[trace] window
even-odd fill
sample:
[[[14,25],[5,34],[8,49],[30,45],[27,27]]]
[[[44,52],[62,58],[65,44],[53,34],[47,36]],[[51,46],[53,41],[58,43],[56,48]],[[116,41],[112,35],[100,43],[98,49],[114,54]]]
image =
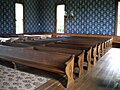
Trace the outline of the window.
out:
[[[16,28],[16,34],[22,34],[23,32],[23,5],[19,3],[16,3],[15,6],[15,16],[16,22],[15,20]]]
[[[64,26],[65,22],[64,24],[65,20],[64,19],[65,8],[65,5],[57,5],[57,15],[56,13],[57,17],[57,18],[56,22],[57,20],[56,26],[57,24],[56,28],[56,32],[59,33],[64,33],[65,32],[64,28],[65,30]]]

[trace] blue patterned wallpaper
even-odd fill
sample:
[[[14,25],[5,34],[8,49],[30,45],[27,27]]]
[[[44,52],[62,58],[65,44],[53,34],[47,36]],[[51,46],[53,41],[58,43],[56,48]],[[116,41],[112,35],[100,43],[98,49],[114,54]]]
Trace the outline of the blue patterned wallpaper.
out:
[[[41,1],[40,11],[41,9],[41,14],[40,19],[41,25],[40,32],[55,32],[55,31],[56,26],[55,28],[56,24],[55,11],[55,6],[56,0],[41,0],[40,3]]]
[[[55,30],[55,1],[57,0],[24,0],[24,15],[25,33],[38,32],[54,32]]]
[[[115,7],[116,0],[64,0],[66,4],[66,11],[69,12],[72,10],[74,11],[74,17],[71,21],[68,19],[66,19],[66,33],[71,33],[88,34],[92,34],[109,35],[115,35],[115,11],[116,5]],[[42,21],[43,22],[41,30],[43,32],[53,32],[57,31],[55,29],[55,6],[56,0],[41,0],[43,4],[41,6],[43,10],[42,9],[42,13],[45,15],[39,19]]]
[[[40,23],[40,10],[41,12],[40,7],[40,2],[39,1],[41,0],[24,0],[24,29],[25,33],[39,32],[39,31],[41,27],[39,26],[41,26]]]
[[[67,21],[66,23],[66,27],[67,33],[73,33],[88,34],[92,34],[109,35],[114,35],[115,33],[115,7],[116,9],[115,5],[115,1],[117,0],[73,0],[75,1],[71,0],[70,1],[66,1],[66,3],[70,3],[67,6],[67,12],[70,12],[72,9],[74,12],[74,19],[73,17],[72,21],[68,20],[65,21]]]
[[[14,15],[15,17],[14,13],[15,13],[14,7],[15,9],[15,3],[14,5],[15,1],[16,0],[0,0],[0,34],[11,34],[15,33],[15,22],[14,22],[15,20]]]
[[[68,19],[66,19],[66,33],[72,33],[87,34],[91,34],[110,35],[115,35],[115,22],[116,4],[116,0],[61,0],[64,1],[66,4],[66,11],[69,12],[72,10],[74,11],[74,17],[71,21]],[[56,7],[55,9],[58,0],[24,0],[24,27],[25,33],[32,32],[55,32],[56,30],[56,20],[55,15]],[[17,0],[0,0],[0,34],[15,34],[15,1]]]

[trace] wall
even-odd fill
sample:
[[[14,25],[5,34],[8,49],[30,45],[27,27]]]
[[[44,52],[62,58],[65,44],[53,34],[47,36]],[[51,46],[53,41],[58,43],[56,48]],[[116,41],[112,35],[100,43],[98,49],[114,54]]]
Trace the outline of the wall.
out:
[[[0,34],[15,34],[15,2],[19,1],[21,0],[0,0],[0,13],[1,11],[0,18]],[[39,0],[24,0],[24,23],[25,21],[24,26],[25,28],[24,29],[26,33],[29,32],[39,32],[39,31],[41,27],[40,26],[40,21],[39,23],[40,19],[40,16],[39,18],[40,14],[40,10],[39,8],[40,4]]]
[[[15,34],[15,3],[21,0],[0,0],[0,34]],[[41,0],[24,0],[24,23],[25,21],[24,26],[25,28],[24,29],[26,33],[29,32],[41,32],[39,31],[41,27],[39,26],[41,26],[40,23],[40,3],[39,1]]]
[[[109,35],[115,35],[115,12],[116,5],[115,7],[116,1],[117,0],[64,0],[66,4],[66,11],[69,12],[72,10],[74,11],[74,17],[71,21],[68,19],[66,19],[66,32],[68,33],[91,34]],[[43,4],[41,5],[42,9],[42,13],[44,14],[43,18],[41,18],[41,20],[43,23],[41,30],[43,32],[55,32],[55,6],[56,0],[41,0]]]
[[[0,34],[11,34],[15,33],[15,22],[14,22],[15,20],[14,15],[15,17],[14,13],[15,15],[15,9],[14,11],[15,7],[15,3],[14,5],[15,1],[16,0],[0,0]]]
[[[67,7],[68,13],[71,10],[75,11],[74,12],[74,17],[72,21],[67,20],[67,24],[66,22],[67,28],[67,33],[75,33],[88,34],[92,34],[109,35],[114,35],[115,31],[115,7],[116,9],[115,4],[115,0],[77,0],[69,2],[69,6],[70,6],[72,7]]]
[[[15,3],[19,1],[20,3],[22,0],[21,1],[19,0],[0,0],[0,34],[15,34]]]
[[[66,2],[66,11],[69,12],[72,10],[74,11],[74,18],[70,21],[67,17],[66,22],[66,31],[67,33],[82,34],[91,34],[110,35],[114,35],[115,33],[115,12],[116,5],[115,7],[116,0],[61,0]],[[24,29],[26,33],[31,32],[55,32],[56,30],[56,20],[55,16],[57,0],[24,0]],[[17,0],[0,0],[0,13],[1,11],[0,18],[0,34],[15,34],[15,1]]]
[[[57,0],[40,0],[41,4],[40,8],[41,12],[41,18],[40,16],[41,25],[40,32],[55,32],[55,31],[56,26],[55,28],[56,24],[55,11],[56,10],[55,6],[56,8],[55,4]]]
[[[39,26],[41,26],[40,23],[40,10],[41,12],[40,8],[40,4],[39,0],[24,0],[24,29],[25,33],[38,32],[39,32],[39,31],[41,27]]]

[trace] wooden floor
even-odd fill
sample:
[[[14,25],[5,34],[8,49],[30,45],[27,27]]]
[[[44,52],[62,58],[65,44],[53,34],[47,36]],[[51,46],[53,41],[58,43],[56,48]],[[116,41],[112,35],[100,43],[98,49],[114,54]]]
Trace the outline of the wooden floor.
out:
[[[85,69],[84,74],[80,77],[82,78],[77,78],[75,81],[74,85],[72,85],[68,88],[64,88],[65,80],[65,78],[61,78],[58,80],[53,79],[48,82],[42,86],[37,89],[38,90],[120,90],[120,49],[116,48],[112,48],[94,65],[90,71],[86,71]],[[64,84],[60,83],[63,82]]]

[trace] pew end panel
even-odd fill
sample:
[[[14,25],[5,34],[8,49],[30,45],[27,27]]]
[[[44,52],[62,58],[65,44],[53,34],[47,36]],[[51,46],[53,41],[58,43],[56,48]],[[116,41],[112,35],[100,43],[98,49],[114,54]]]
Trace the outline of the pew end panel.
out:
[[[106,53],[108,51],[109,45],[108,46],[109,42],[107,41],[105,42],[104,43],[104,53]]]
[[[96,64],[96,60],[97,50],[97,43],[93,48],[93,64]]]
[[[109,50],[112,46],[112,41],[113,39],[112,38],[106,41],[107,43],[107,50]]]
[[[112,37],[109,41],[109,49],[113,48],[112,47],[113,38]]]
[[[78,61],[79,73],[79,77],[83,74],[83,70],[84,62],[84,57],[85,49],[78,57]]]
[[[106,43],[106,47],[105,51],[107,52],[109,49],[109,40],[108,40],[104,43]]]
[[[91,58],[92,46],[87,52],[87,63],[88,61],[87,65],[87,69],[90,70],[92,67],[91,62]]]
[[[102,43],[101,48],[102,46],[101,50],[102,56],[104,55],[105,51],[105,43]]]
[[[74,74],[73,76],[74,68],[74,61],[75,55],[74,55],[69,59],[71,60],[69,60],[65,63],[65,65],[66,63],[65,72],[67,76],[68,81],[67,79],[67,85],[66,86],[67,88],[73,84],[74,82],[74,77],[73,79]]]
[[[98,61],[100,58],[100,56],[101,44],[98,45],[97,53]],[[103,52],[103,51],[102,50],[102,52]]]

